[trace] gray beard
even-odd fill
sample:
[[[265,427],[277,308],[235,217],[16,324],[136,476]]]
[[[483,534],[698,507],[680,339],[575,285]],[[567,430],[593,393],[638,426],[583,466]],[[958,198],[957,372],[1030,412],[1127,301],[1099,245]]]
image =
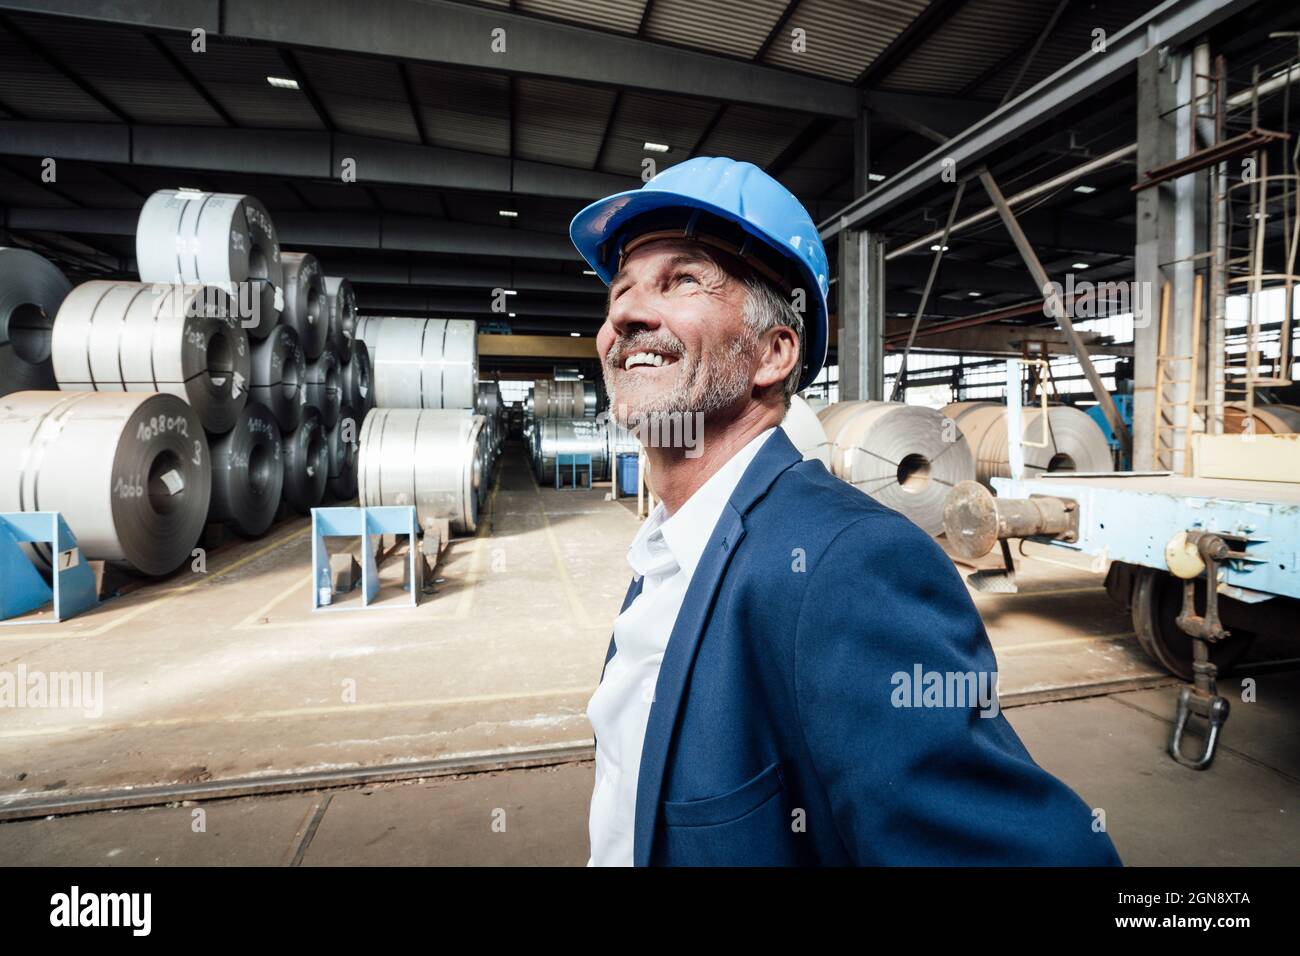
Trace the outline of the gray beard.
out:
[[[632,407],[621,403],[609,367],[603,370],[612,416],[616,422],[626,428],[635,428],[656,418],[677,415],[709,415],[732,406],[752,389],[750,366],[758,338],[746,327],[742,335],[711,353],[707,372],[702,371],[702,364],[684,355],[679,361],[684,363],[676,385],[669,391]]]

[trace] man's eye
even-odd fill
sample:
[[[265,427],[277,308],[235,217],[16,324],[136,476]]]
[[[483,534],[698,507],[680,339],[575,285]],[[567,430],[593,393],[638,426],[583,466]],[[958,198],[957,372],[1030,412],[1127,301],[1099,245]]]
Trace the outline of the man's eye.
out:
[[[698,279],[695,275],[688,273],[678,273],[674,280],[676,282],[682,282],[688,280],[698,284]]]

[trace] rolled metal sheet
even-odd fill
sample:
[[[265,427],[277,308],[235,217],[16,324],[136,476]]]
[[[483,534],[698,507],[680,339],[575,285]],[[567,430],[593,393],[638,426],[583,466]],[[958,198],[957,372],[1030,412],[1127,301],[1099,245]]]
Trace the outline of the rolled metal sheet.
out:
[[[161,393],[23,391],[0,397],[0,511],[60,511],[87,558],[119,562],[148,575],[169,574],[189,559],[208,516],[211,487],[211,465],[206,437],[195,410],[175,395]],[[37,556],[48,568],[50,554],[39,547]]]
[[[289,325],[277,325],[268,337],[253,345],[252,370],[252,400],[264,405],[274,416],[282,432],[290,432],[298,427],[304,410],[309,404],[306,363],[295,332]]]
[[[1022,446],[1026,476],[1058,471],[1113,472],[1114,464],[1106,439],[1096,424],[1084,411],[1068,406],[1049,406],[1045,437],[1041,408],[1022,407]],[[992,477],[1010,477],[1005,405],[989,402],[964,402],[947,405],[942,412],[963,434],[974,455],[977,480],[991,489]]]
[[[26,250],[0,247],[0,396],[14,391],[57,388],[51,357],[52,330],[57,312],[72,287],[60,270],[45,258]]]
[[[251,383],[251,359],[248,339],[226,290],[213,286],[94,280],[75,287],[63,301],[51,337],[54,373],[61,389],[69,391],[132,392],[163,392],[175,395],[193,407],[203,427],[215,435],[230,430],[246,403]]]
[[[359,439],[362,421],[350,406],[345,405],[340,410],[336,424],[326,432],[329,451],[329,477],[328,486],[331,494],[340,501],[350,501],[358,495],[358,469]]]
[[[307,405],[303,411],[301,420],[296,429],[284,435],[284,466],[283,499],[298,513],[306,515],[323,500],[329,476],[330,465],[328,441],[319,411]]]
[[[284,272],[275,227],[265,207],[255,197],[239,194],[210,193],[193,190],[158,190],[147,199],[138,218],[136,237],[137,268],[143,282],[203,284],[220,286],[235,299],[243,327],[252,339],[264,338],[276,324],[284,305]]]
[[[536,382],[532,395],[532,414],[538,419],[575,419],[584,417],[595,417],[595,388],[593,384],[576,381],[556,381],[549,379],[541,379]],[[589,406],[591,410],[590,416],[587,412]]]
[[[372,364],[376,407],[412,408],[476,408],[479,398],[477,378],[478,366],[476,325],[473,320],[417,319],[394,317],[362,317],[357,320],[356,338],[367,346]]]
[[[535,458],[538,481],[543,484],[552,484],[555,479],[556,456],[560,454],[590,454],[592,459],[592,481],[607,481],[610,476],[609,448],[605,421],[593,418],[578,417],[569,419],[541,418],[537,423],[535,447]]]
[[[342,402],[351,405],[358,413],[363,415],[374,406],[373,369],[369,352],[365,342],[359,338],[354,338],[351,344],[351,358],[343,364],[340,375]]]
[[[312,361],[320,355],[325,346],[329,331],[329,304],[322,271],[318,260],[310,253],[283,252],[281,256],[285,275],[285,305],[281,319],[282,323],[293,328],[307,360]]]
[[[796,395],[791,398],[791,404],[781,425],[787,435],[805,460],[818,460],[829,469],[831,468],[831,443],[816,412],[802,397]]]
[[[1300,433],[1300,406],[1285,404],[1258,404],[1253,407],[1249,432],[1255,434],[1283,434]],[[1224,411],[1224,434],[1239,434],[1247,431],[1247,418],[1244,403],[1228,403]]]
[[[901,514],[934,537],[943,531],[943,509],[949,492],[956,483],[974,478],[975,470],[972,454],[960,429],[945,424],[943,413],[931,408],[889,402],[857,401],[835,403],[817,413],[830,444],[831,472]]]
[[[480,436],[484,420],[471,409],[399,409],[377,408],[368,413],[361,429],[358,488],[359,503],[363,506],[415,506],[421,527],[426,530],[439,520],[449,520],[453,531],[467,534],[476,532],[483,481]]]
[[[280,428],[274,415],[262,404],[250,401],[241,412],[233,428],[212,440],[212,491],[209,518],[223,522],[238,534],[254,537],[264,534],[274,521],[281,501],[284,477],[283,447]]]
[[[341,365],[346,365],[352,356],[351,343],[354,337],[357,319],[355,294],[350,283],[346,278],[326,276],[324,280],[328,304],[329,327],[327,341],[338,357]]]
[[[326,429],[332,428],[338,420],[340,408],[343,401],[343,388],[338,358],[332,348],[327,347],[316,360],[306,366],[306,386],[307,404],[320,412]]]

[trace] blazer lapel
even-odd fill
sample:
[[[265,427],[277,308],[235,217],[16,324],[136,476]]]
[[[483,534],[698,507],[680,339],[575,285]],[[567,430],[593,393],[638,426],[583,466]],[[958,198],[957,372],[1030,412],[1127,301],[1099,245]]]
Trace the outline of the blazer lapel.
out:
[[[695,570],[671,634],[659,672],[642,751],[638,781],[634,828],[634,866],[649,866],[664,775],[677,716],[700,640],[721,582],[732,557],[745,534],[743,517],[782,472],[802,459],[782,429],[778,428],[751,462],[724,509]]]

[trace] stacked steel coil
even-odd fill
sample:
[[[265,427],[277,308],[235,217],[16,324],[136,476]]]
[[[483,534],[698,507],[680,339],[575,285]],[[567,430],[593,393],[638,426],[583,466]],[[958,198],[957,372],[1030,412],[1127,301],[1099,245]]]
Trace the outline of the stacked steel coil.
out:
[[[1224,411],[1224,434],[1239,434],[1245,432],[1256,434],[1289,434],[1300,433],[1300,406],[1285,404],[1254,405],[1249,416],[1243,403],[1228,403]]]
[[[358,497],[362,506],[396,505],[416,507],[420,528],[428,530],[442,520],[448,520],[453,531],[469,534],[477,530],[480,506],[485,495],[483,437],[484,418],[470,409],[399,409],[377,408],[369,411],[361,428],[358,470]]]
[[[352,354],[351,344],[354,337],[357,318],[357,306],[354,292],[350,283],[346,278],[326,276],[324,281],[328,306],[328,324],[327,344],[335,353],[341,363],[346,365]]]
[[[407,408],[475,408],[478,401],[477,375],[478,367],[476,326],[472,320],[418,319],[393,317],[364,317],[357,320],[356,337],[368,347],[373,369],[376,407]]]
[[[542,379],[537,381],[530,395],[532,416],[538,419],[572,419],[596,416],[596,391],[593,383],[578,381],[556,381],[549,379]]]
[[[1114,463],[1105,437],[1094,421],[1083,411],[1069,406],[1057,405],[1048,408],[1045,428],[1041,407],[1022,408],[1021,442],[1026,476],[1056,471],[1109,472],[1114,471]],[[992,477],[1010,477],[1009,452],[1006,420],[1007,406],[997,403],[976,401],[950,404],[942,412],[963,434],[974,455],[977,480],[991,488]]]
[[[239,534],[250,537],[260,536],[268,530],[276,517],[282,497],[284,477],[284,456],[280,427],[274,415],[262,404],[250,403],[242,410],[231,431],[211,439],[212,487],[210,518],[224,522]]]
[[[327,429],[326,437],[329,451],[329,489],[331,494],[340,501],[350,501],[358,495],[358,471],[359,437],[362,421],[350,406],[346,405],[340,409],[335,425]]]
[[[591,481],[602,481],[610,479],[611,455],[605,420],[581,417],[568,419],[543,418],[537,420],[531,443],[531,453],[535,475],[540,484],[554,483],[558,455],[591,455]]]
[[[791,402],[781,426],[805,460],[817,459],[829,469],[831,465],[831,444],[816,411],[800,396],[796,395],[791,397]]]
[[[283,500],[298,513],[306,515],[324,500],[330,473],[329,441],[318,409],[307,406],[297,427],[284,435],[284,471]]]
[[[343,403],[343,388],[338,357],[332,348],[326,348],[317,359],[306,366],[306,386],[307,404],[319,409],[326,428],[333,428],[338,420],[340,408]]]
[[[248,340],[228,292],[214,286],[153,284],[144,282],[95,280],[78,286],[64,299],[52,332],[53,371],[61,389],[71,391],[167,392],[181,398],[193,408],[205,429],[216,434],[230,430],[248,399],[251,360]]]
[[[340,373],[342,403],[350,406],[362,414],[374,406],[373,374],[370,355],[366,343],[358,337],[351,340],[350,357],[344,361]]]
[[[264,206],[256,198],[238,194],[209,193],[191,190],[160,190],[151,195],[141,210],[136,230],[136,257],[142,282],[216,285],[235,298],[243,326],[252,339],[263,339],[276,325],[284,304],[284,271],[274,224]]]
[[[305,358],[294,329],[288,325],[281,324],[276,326],[267,337],[253,346],[252,369],[252,400],[265,406],[273,415],[282,431],[289,432],[298,426],[309,397],[306,381]]]
[[[830,444],[830,466],[832,473],[903,515],[933,536],[943,531],[943,508],[953,485],[976,476],[972,454],[960,430],[946,424],[942,413],[934,409],[897,403],[864,401],[834,403],[817,413]]]
[[[118,562],[151,576],[171,573],[188,559],[203,530],[209,507],[212,477],[208,445],[197,412],[175,395],[165,393],[22,391],[0,399],[0,511],[60,511],[87,558]],[[35,556],[48,568],[52,556],[38,547]]]
[[[45,258],[26,250],[0,247],[0,396],[15,391],[35,389],[53,389],[57,387],[51,360],[52,329],[57,313],[71,286],[60,270]]]
[[[312,361],[319,357],[325,347],[329,331],[329,303],[325,288],[324,276],[317,258],[309,253],[284,252],[281,256],[285,275],[285,292],[282,322],[293,329],[307,361]]]

